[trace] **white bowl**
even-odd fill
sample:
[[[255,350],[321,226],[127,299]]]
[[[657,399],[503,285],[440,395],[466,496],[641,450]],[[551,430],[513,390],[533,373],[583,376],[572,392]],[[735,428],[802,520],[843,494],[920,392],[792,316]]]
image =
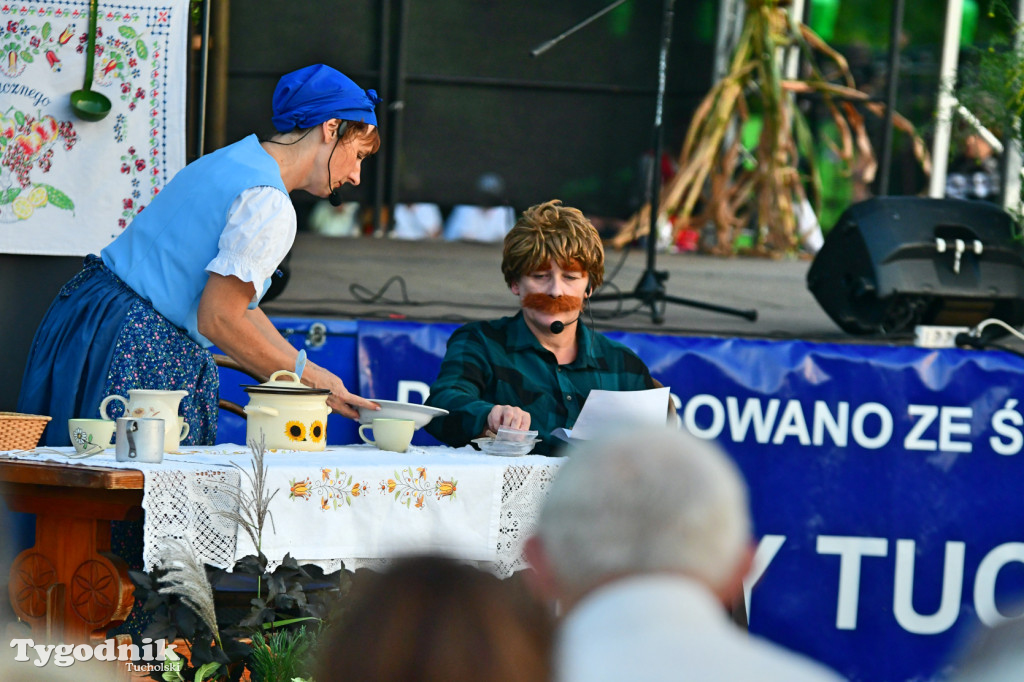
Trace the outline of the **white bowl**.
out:
[[[430,422],[434,417],[447,415],[449,411],[442,409],[419,404],[369,398],[374,402],[380,405],[381,410],[377,411],[365,408],[358,408],[360,424],[371,424],[373,419],[377,418],[384,419],[410,419],[414,421],[416,430],[421,428]]]
[[[511,457],[523,456],[529,454],[539,439],[531,439],[527,441],[507,441],[497,440],[493,438],[477,438],[472,441],[479,446],[483,453],[489,455]]]

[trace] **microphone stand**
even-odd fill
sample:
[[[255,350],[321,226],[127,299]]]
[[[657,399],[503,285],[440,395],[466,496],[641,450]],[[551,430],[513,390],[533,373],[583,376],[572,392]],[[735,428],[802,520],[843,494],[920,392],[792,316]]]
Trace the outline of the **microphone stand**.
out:
[[[664,282],[668,279],[669,272],[655,270],[656,260],[657,222],[658,214],[657,205],[660,194],[660,160],[663,144],[663,114],[667,64],[674,14],[674,0],[664,0],[658,70],[658,82],[653,135],[654,158],[651,165],[647,200],[650,206],[650,227],[646,243],[646,267],[633,291],[622,294],[600,294],[591,296],[590,302],[629,299],[634,299],[649,307],[653,324],[663,324],[666,302],[745,318],[752,322],[757,320],[757,311],[753,309],[743,310],[680,297],[667,295]],[[616,0],[612,4],[556,37],[531,51],[532,55],[536,57],[569,35],[590,23],[626,0]]]

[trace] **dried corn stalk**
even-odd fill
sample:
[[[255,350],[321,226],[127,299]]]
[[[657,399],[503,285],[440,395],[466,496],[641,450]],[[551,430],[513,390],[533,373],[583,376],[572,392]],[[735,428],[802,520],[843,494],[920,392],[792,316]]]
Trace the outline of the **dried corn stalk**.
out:
[[[870,183],[877,166],[862,116],[851,102],[863,102],[866,109],[879,117],[884,114],[884,105],[866,101],[870,97],[857,89],[846,60],[806,26],[791,19],[779,0],[748,0],[744,26],[727,74],[713,86],[695,112],[680,155],[679,171],[662,189],[658,208],[662,215],[673,215],[676,232],[685,227],[700,227],[709,221],[715,226],[716,240],[710,252],[721,255],[730,254],[739,231],[749,223],[751,209],[756,209],[760,226],[753,251],[760,255],[779,255],[795,250],[799,243],[794,208],[806,199],[806,183],[818,190],[818,173],[814,163],[812,134],[804,116],[794,103],[794,94],[819,94],[839,132],[839,144],[828,143],[846,167]],[[740,140],[735,133],[748,119],[751,108],[761,111],[763,126],[755,153],[756,167],[747,170],[741,162]],[[649,205],[633,216],[610,244],[618,248],[649,231]],[[787,80],[782,75],[782,56],[791,46],[800,49],[811,69],[805,79]],[[930,169],[925,146],[909,120],[894,114],[894,125],[913,137],[915,154],[927,173]],[[806,161],[807,177],[798,172],[800,159]],[[826,62],[827,74],[817,65],[816,56]]]

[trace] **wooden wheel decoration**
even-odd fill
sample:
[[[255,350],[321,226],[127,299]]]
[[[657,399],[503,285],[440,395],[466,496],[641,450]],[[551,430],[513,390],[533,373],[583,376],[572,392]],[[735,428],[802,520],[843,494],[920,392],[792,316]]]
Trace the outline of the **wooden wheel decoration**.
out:
[[[104,624],[112,620],[119,601],[118,597],[120,580],[115,571],[105,563],[97,560],[87,560],[77,568],[70,582],[70,600],[72,608],[81,620],[91,625]]]
[[[52,563],[41,554],[33,552],[19,554],[12,567],[9,593],[12,605],[19,616],[28,619],[40,619],[46,615],[47,591],[56,581],[56,571]]]

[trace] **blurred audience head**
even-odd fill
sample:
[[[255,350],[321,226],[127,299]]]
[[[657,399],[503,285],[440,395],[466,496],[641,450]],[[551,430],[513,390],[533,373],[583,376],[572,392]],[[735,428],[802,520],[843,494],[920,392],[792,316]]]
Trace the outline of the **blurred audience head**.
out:
[[[983,628],[975,636],[964,652],[960,655],[955,674],[950,678],[950,682],[1016,682],[1024,678],[1024,618],[1018,617],[991,628]],[[1024,604],[1018,604],[1013,612],[1022,613],[1021,608]]]
[[[399,560],[387,573],[358,575],[349,594],[350,601],[338,623],[321,641],[317,680],[340,678],[386,682],[455,682],[475,680],[526,682],[548,679],[552,624],[543,608],[518,587],[518,581],[503,581],[490,574],[442,557],[422,557]]]
[[[737,595],[750,563],[750,525],[746,487],[737,468],[718,446],[671,428],[622,431],[603,439],[591,440],[574,448],[553,483],[539,519],[535,536],[527,542],[527,557],[535,569],[537,585],[547,597],[563,599],[568,607],[589,591],[619,577],[650,573],[680,573],[702,582],[727,604]]]
[[[476,200],[479,206],[491,207],[501,205],[505,203],[507,193],[505,179],[500,175],[493,172],[487,172],[482,174],[477,178],[475,184]]]

